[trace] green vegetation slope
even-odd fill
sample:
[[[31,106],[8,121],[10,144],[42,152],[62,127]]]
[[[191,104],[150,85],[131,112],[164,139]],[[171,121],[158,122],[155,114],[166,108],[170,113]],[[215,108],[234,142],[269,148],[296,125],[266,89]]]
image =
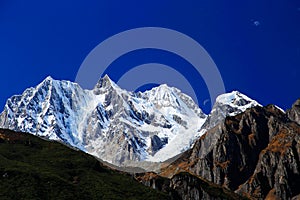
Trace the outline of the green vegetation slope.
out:
[[[47,141],[29,134],[21,133],[0,129],[0,199],[62,199],[156,199],[168,199],[167,195],[156,190],[154,190],[139,183],[131,176],[127,174],[114,171],[104,166],[97,160],[93,157],[80,151],[69,148],[62,144],[51,141]]]

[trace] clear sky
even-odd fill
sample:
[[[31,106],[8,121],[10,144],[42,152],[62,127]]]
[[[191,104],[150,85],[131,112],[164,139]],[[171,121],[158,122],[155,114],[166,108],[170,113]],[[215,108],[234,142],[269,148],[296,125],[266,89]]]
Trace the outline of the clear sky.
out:
[[[206,49],[216,64],[222,76],[225,85],[226,91],[239,90],[264,105],[271,103],[277,104],[284,109],[289,108],[294,101],[300,97],[299,81],[300,73],[300,0],[250,0],[233,2],[212,0],[208,1],[201,0],[193,1],[160,0],[144,1],[96,1],[92,0],[86,1],[67,0],[63,1],[42,1],[0,0],[0,67],[1,71],[0,86],[0,110],[2,110],[7,98],[13,95],[22,93],[26,88],[36,85],[49,75],[56,79],[75,80],[76,74],[83,60],[94,47],[107,38],[117,33],[133,28],[150,26],[163,27],[179,31],[193,38]],[[169,65],[187,67],[185,62],[167,52],[156,50],[140,50],[121,57],[111,65],[133,66],[149,62],[156,62]],[[196,92],[203,95],[203,103],[208,96],[204,81],[197,77],[192,81],[200,83]],[[209,108],[200,102],[200,106],[207,112]],[[114,79],[113,75],[119,73],[112,70],[110,76]]]

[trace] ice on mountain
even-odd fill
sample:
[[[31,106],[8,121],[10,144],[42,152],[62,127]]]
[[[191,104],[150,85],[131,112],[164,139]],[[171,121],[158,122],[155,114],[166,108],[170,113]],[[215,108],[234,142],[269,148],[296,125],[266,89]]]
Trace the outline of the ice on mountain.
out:
[[[67,81],[59,81],[48,77],[34,88],[29,88],[21,95],[16,95],[8,99],[4,110],[0,116],[0,127],[18,130],[60,141],[85,151],[101,159],[120,166],[128,161],[150,161],[159,162],[164,161],[192,147],[194,141],[204,133],[206,128],[218,122],[227,116],[241,112],[245,109],[259,104],[255,101],[236,91],[219,96],[211,113],[208,118],[192,99],[178,89],[165,85],[161,85],[145,92],[132,93],[122,89],[107,76],[103,76],[97,83],[93,90],[83,90],[78,84]]]

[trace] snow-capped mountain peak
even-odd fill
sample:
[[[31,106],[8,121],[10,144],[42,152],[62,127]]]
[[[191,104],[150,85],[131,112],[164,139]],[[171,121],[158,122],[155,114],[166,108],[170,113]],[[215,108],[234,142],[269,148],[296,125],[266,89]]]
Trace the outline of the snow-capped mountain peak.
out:
[[[109,87],[116,86],[118,87],[110,78],[108,75],[103,76],[105,77],[99,79],[98,84],[97,82],[96,87],[106,88]]]
[[[29,88],[21,95],[16,95],[8,99],[4,110],[0,116],[0,127],[27,132],[54,140],[58,140],[87,152],[113,164],[120,165],[133,161],[164,161],[190,148],[196,139],[204,133],[205,128],[201,129],[206,124],[213,125],[226,117],[240,112],[247,108],[258,104],[254,101],[236,91],[219,96],[211,114],[207,117],[192,99],[178,89],[164,84],[144,92],[134,93],[122,89],[106,75],[98,81],[93,90],[83,90],[78,84],[67,81],[61,81],[48,77],[34,88]]]
[[[232,91],[232,92],[219,95],[216,100],[216,104],[231,105],[229,106],[236,107],[252,107],[261,104],[259,104],[254,100],[241,93],[237,91]]]
[[[216,101],[206,121],[202,127],[202,129],[208,129],[213,127],[225,119],[225,117],[230,116],[234,116],[240,113],[245,111],[246,109],[257,106],[261,106],[259,103],[245,95],[237,91],[233,91],[231,92],[219,95],[216,99]]]
[[[45,81],[50,80],[54,80],[50,75],[48,76],[43,80],[47,80]]]
[[[95,86],[93,90],[96,95],[101,94],[99,93],[103,93],[109,90],[112,90],[121,92],[123,90],[113,81],[112,81],[108,75],[103,76],[105,77],[100,78],[96,85]]]

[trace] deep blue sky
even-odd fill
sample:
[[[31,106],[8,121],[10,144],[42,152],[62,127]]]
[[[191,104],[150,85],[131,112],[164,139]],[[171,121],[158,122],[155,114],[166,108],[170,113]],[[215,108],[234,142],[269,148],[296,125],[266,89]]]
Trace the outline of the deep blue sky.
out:
[[[26,88],[36,85],[49,75],[57,79],[75,80],[77,71],[87,54],[102,41],[115,34],[128,29],[149,26],[165,27],[179,31],[191,37],[200,43],[209,53],[218,67],[223,79],[227,91],[238,90],[257,100],[263,105],[274,103],[285,109],[290,107],[295,100],[300,97],[299,81],[300,75],[300,1],[294,0],[255,0],[238,2],[197,0],[197,1],[139,1],[56,1],[38,1],[0,0],[0,65],[1,69],[0,88],[0,109],[4,106],[6,99],[13,95],[22,93]],[[115,61],[114,65],[132,66],[154,61],[171,65],[185,65],[185,63],[167,52],[143,50],[131,53]],[[199,80],[199,92],[203,94],[203,99],[209,98],[203,80]]]

